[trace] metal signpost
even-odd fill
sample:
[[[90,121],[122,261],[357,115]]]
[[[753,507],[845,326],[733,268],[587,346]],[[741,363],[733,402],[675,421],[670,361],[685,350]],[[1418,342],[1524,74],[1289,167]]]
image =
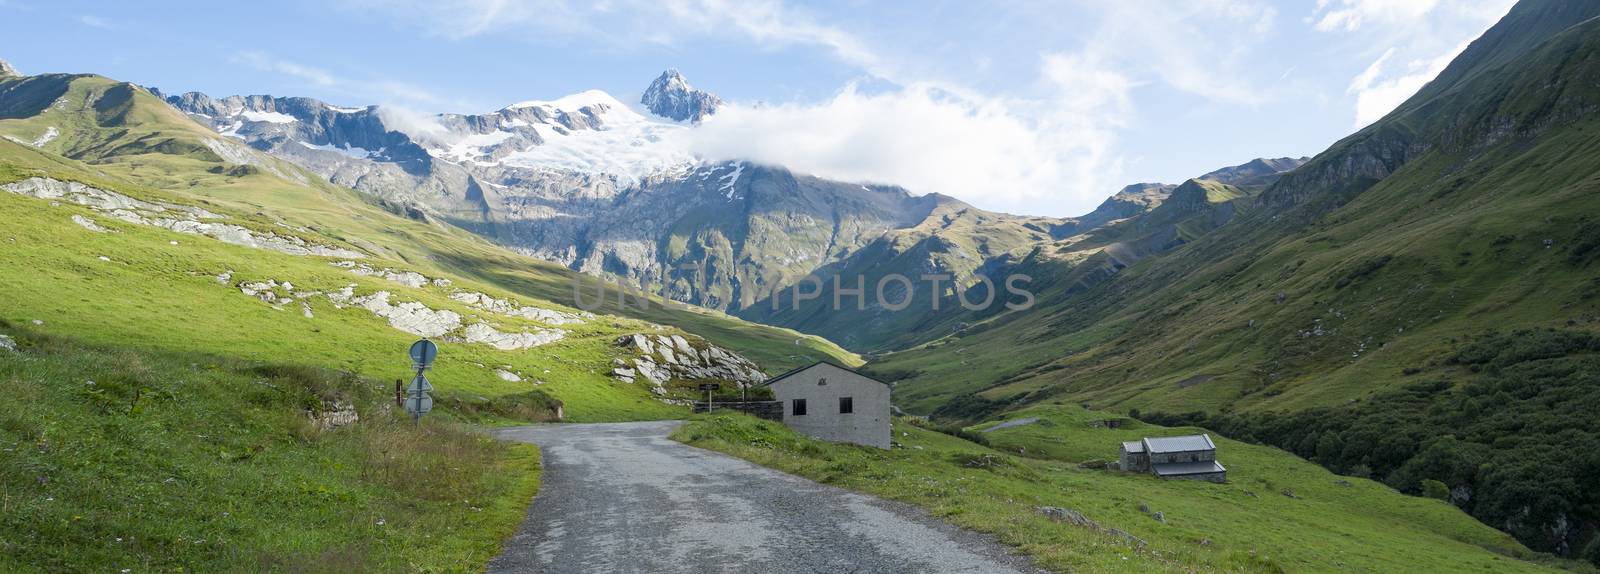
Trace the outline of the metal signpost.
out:
[[[712,392],[716,390],[720,389],[720,384],[714,383],[703,383],[698,386],[700,390],[706,391],[707,395],[707,413],[711,413],[714,407]]]
[[[409,352],[416,374],[406,389],[406,397],[404,401],[404,406],[407,412],[413,416],[414,422],[419,422],[422,415],[431,411],[433,404],[433,400],[431,396],[432,386],[423,372],[430,369],[438,354],[438,348],[436,344],[426,338],[415,342],[410,348]]]

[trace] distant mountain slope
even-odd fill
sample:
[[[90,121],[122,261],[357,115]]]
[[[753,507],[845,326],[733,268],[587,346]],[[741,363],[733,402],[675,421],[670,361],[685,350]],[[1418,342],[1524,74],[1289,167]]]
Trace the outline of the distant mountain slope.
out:
[[[896,382],[896,400],[905,410],[973,421],[1036,404],[1069,403],[1122,412],[1198,413],[1184,420],[1256,421],[1229,427],[1296,450],[1342,471],[1374,474],[1406,492],[1421,493],[1426,478],[1454,490],[1453,501],[1538,550],[1594,559],[1596,521],[1588,486],[1598,476],[1586,459],[1556,454],[1541,436],[1565,432],[1567,444],[1587,444],[1600,438],[1582,426],[1553,426],[1573,404],[1591,404],[1597,391],[1583,358],[1556,362],[1600,330],[1600,113],[1600,3],[1521,2],[1431,84],[1386,117],[1339,142],[1262,190],[1199,211],[1176,229],[1193,229],[1230,203],[1236,211],[1226,224],[1168,251],[1147,253],[1122,269],[1112,264],[1085,271],[1094,258],[1123,260],[1113,247],[1082,261],[1034,255],[1005,270],[1039,277],[1039,306],[1027,312],[947,317],[966,326],[919,347],[874,358],[869,369]],[[1278,420],[1329,420],[1328,432],[1291,444],[1276,442],[1294,434]],[[1418,410],[1391,403],[1418,400],[1432,426],[1404,425],[1383,418]],[[1187,184],[1190,204],[1225,193],[1198,180]],[[1094,233],[1129,242],[1130,222]],[[1498,341],[1502,359],[1483,360],[1479,341]],[[1516,405],[1516,418],[1481,409],[1484,404]],[[1513,394],[1496,401],[1470,395],[1486,388]],[[1334,422],[1346,417],[1362,425],[1348,434]],[[1473,454],[1494,448],[1498,467]],[[1148,218],[1179,202],[1175,191]]]
[[[1490,326],[1591,324],[1597,311],[1590,287],[1599,272],[1587,264],[1592,220],[1600,210],[1591,191],[1600,169],[1592,154],[1600,59],[1594,55],[1595,24],[1563,3],[1524,2],[1480,41],[1499,46],[1506,30],[1552,30],[1543,42],[1513,41],[1523,53],[1491,56],[1475,43],[1442,79],[1463,78],[1446,91],[1430,86],[1384,119],[1350,136],[1267,187],[1198,211],[1200,197],[1221,198],[1231,193],[1225,184],[1188,181],[1186,208],[1170,197],[1148,214],[1084,237],[1120,239],[1125,247],[1098,256],[1119,262],[1135,241],[1177,237],[1233,209],[1231,222],[1167,252],[1138,257],[1121,270],[1113,263],[1094,281],[1085,281],[1084,263],[1037,255],[1009,269],[1042,277],[1041,307],[1028,312],[962,319],[975,323],[970,330],[874,363],[907,376],[898,393],[911,405],[931,408],[962,392],[984,389],[983,397],[1035,401],[1054,396],[1108,406],[1174,409],[1279,409],[1338,403],[1399,383],[1402,369],[1426,368],[1450,347],[1448,341]],[[1178,225],[1151,225],[1155,220],[1176,221],[1184,212],[1196,214]],[[969,349],[958,361],[947,347]],[[993,373],[982,377],[954,375],[972,371]]]
[[[167,102],[223,134],[370,195],[396,213],[415,218],[444,221],[478,233],[520,252],[627,285],[663,292],[675,300],[776,321],[760,309],[801,277],[845,267],[877,267],[869,253],[909,260],[900,246],[938,226],[941,240],[983,248],[960,255],[962,262],[934,256],[910,265],[945,270],[962,279],[987,260],[1019,247],[1017,228],[1032,226],[1024,235],[1044,240],[1059,220],[982,212],[948,197],[918,197],[896,187],[837,182],[743,162],[701,162],[683,153],[673,137],[714,112],[722,102],[710,93],[692,88],[681,74],[669,69],[640,98],[653,117],[638,113],[604,93],[592,91],[547,102],[523,102],[489,114],[405,118],[381,107],[343,108],[308,99],[261,96],[214,98],[195,93],[166,97]],[[931,223],[936,213],[970,213],[962,225]],[[876,341],[885,330],[861,340]],[[793,326],[810,324],[795,317]]]
[[[197,124],[140,87],[93,75],[46,75],[0,78],[0,188],[0,201],[8,218],[8,256],[0,259],[0,320],[88,342],[316,365],[384,378],[404,373],[394,360],[418,336],[434,337],[448,348],[434,383],[448,398],[479,403],[546,395],[564,403],[569,419],[608,420],[678,416],[685,411],[656,400],[651,387],[610,376],[616,361],[633,362],[638,357],[616,342],[625,335],[681,336],[688,348],[654,380],[669,397],[688,391],[676,387],[714,370],[735,379],[740,361],[710,348],[715,344],[748,356],[773,372],[824,358],[853,362],[855,357],[822,340],[705,311],[609,300],[590,314],[576,307],[574,285],[585,275],[502,250],[465,231],[396,216],[368,202],[368,198]]]

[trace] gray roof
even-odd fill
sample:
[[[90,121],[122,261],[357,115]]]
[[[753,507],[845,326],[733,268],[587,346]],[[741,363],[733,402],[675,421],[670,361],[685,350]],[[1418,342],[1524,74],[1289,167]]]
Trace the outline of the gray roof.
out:
[[[1157,476],[1175,476],[1226,472],[1226,467],[1215,461],[1205,461],[1201,462],[1177,463],[1156,464],[1151,466],[1153,471]]]
[[[1192,452],[1199,451],[1215,450],[1215,446],[1207,434],[1195,435],[1172,437],[1161,437],[1145,438],[1144,443],[1147,451],[1153,454],[1158,453]]]
[[[779,375],[768,379],[756,386],[768,386],[792,376],[819,366],[827,365],[862,377],[886,386],[890,386],[889,384],[871,377],[863,374],[858,371],[827,360],[822,360],[811,364],[795,368]]]
[[[1143,442],[1139,441],[1127,441],[1122,443],[1123,450],[1132,453],[1140,453],[1144,452]]]

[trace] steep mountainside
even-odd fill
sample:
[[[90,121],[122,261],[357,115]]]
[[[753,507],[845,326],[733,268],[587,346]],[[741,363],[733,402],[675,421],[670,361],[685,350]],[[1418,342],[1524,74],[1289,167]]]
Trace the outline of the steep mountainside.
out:
[[[566,418],[594,420],[675,417],[684,410],[655,399],[680,395],[695,378],[754,381],[762,376],[733,353],[745,354],[773,372],[821,358],[855,359],[821,339],[752,324],[711,312],[609,301],[590,312],[577,308],[573,286],[583,275],[502,250],[462,230],[391,215],[362,196],[201,126],[137,86],[89,74],[0,78],[0,203],[8,217],[6,257],[0,257],[1,322],[94,343],[342,368],[380,379],[404,373],[394,359],[417,336],[433,337],[447,347],[434,383],[447,398],[474,403],[525,404],[529,412],[564,403]],[[610,376],[616,360],[631,364],[644,359],[618,343],[634,333],[668,338],[680,352],[641,382]]]
[[[1088,287],[1145,257],[1175,249],[1224,226],[1253,206],[1255,196],[1269,183],[1306,160],[1258,160],[1212,172],[1179,185],[1140,183],[1124,188],[1087,216],[1063,220],[996,215],[951,200],[914,227],[892,231],[839,263],[815,271],[819,284],[795,285],[778,296],[740,311],[740,317],[818,334],[851,348],[874,352],[903,349],[971,328],[976,321],[1030,301],[1024,293],[1038,291],[1044,281],[1060,282],[1063,275],[1074,290]],[[1032,260],[1049,260],[1068,270],[1048,278],[1016,271]],[[902,283],[887,278],[893,273],[911,280],[909,298]],[[864,298],[850,293],[859,287],[865,289]]]
[[[1452,63],[1438,79],[1388,116],[1340,142],[1257,193],[1226,201],[1238,208],[1228,223],[1172,250],[1086,274],[1084,262],[1053,260],[1043,252],[1011,268],[1038,277],[1040,305],[1029,311],[958,318],[971,326],[925,345],[874,360],[873,370],[897,381],[896,394],[904,409],[970,419],[1043,401],[1080,403],[1112,410],[1225,413],[1271,413],[1387,401],[1421,385],[1456,393],[1497,385],[1479,382],[1494,368],[1463,359],[1471,341],[1490,331],[1555,328],[1558,342],[1600,330],[1600,267],[1596,267],[1600,172],[1600,23],[1595,3],[1523,2]],[[1598,518],[1569,492],[1517,529],[1501,523],[1534,549],[1579,552]],[[1379,473],[1423,452],[1428,436],[1387,434],[1362,438],[1382,445],[1367,455],[1327,456],[1327,464]],[[1484,469],[1477,473],[1415,472],[1394,485],[1420,493],[1422,477],[1469,489],[1527,484]],[[1536,336],[1507,339],[1516,357],[1506,365],[1561,356],[1573,350]],[[1519,420],[1561,420],[1556,411],[1584,394],[1519,403]],[[1508,448],[1543,432],[1509,419],[1482,448]],[[1226,196],[1230,190],[1193,183],[1190,198]],[[1538,475],[1538,464],[1521,459],[1504,473]],[[1590,440],[1589,430],[1570,427],[1572,444]],[[1592,386],[1566,385],[1564,393],[1594,393]],[[1595,477],[1575,460],[1577,477]],[[1191,218],[1177,234],[1207,221]],[[1518,392],[1540,393],[1544,387],[1531,384]],[[1149,215],[1179,202],[1171,197]],[[1542,528],[1559,535],[1528,536]],[[1588,380],[1581,368],[1569,376]]]
[[[490,114],[407,117],[379,107],[343,108],[308,99],[253,96],[216,99],[195,92],[165,98],[170,104],[223,134],[379,199],[390,211],[423,220],[440,220],[480,234],[514,250],[631,287],[647,289],[680,301],[798,326],[812,324],[800,317],[773,316],[770,304],[778,291],[810,273],[827,277],[837,269],[891,266],[873,256],[904,260],[892,266],[943,270],[961,277],[1020,246],[1019,234],[1045,239],[1061,221],[982,212],[948,197],[915,196],[900,188],[831,181],[744,162],[702,162],[684,153],[676,136],[709,118],[722,103],[715,95],[691,87],[680,73],[670,69],[653,82],[640,101],[653,116],[638,113],[602,92],[588,92],[548,102],[522,102]],[[875,345],[888,331],[874,332],[853,341]],[[959,254],[939,255],[957,245],[971,247]],[[919,247],[938,228],[939,241]],[[946,222],[936,221],[956,212],[966,214]]]

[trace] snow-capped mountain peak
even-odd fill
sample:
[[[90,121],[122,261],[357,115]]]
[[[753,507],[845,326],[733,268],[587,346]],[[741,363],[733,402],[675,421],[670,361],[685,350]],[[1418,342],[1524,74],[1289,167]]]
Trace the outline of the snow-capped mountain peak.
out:
[[[699,122],[705,117],[714,113],[724,102],[712,93],[694,89],[682,74],[675,69],[668,69],[655,79],[642,96],[640,101],[652,114],[678,121]]]

